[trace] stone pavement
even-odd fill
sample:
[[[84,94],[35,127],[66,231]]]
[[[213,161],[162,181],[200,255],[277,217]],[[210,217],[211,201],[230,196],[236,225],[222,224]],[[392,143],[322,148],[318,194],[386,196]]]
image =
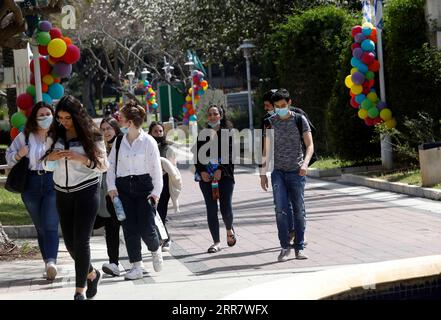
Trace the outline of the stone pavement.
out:
[[[201,192],[190,171],[182,170],[184,188],[180,198],[181,212],[175,214],[171,208],[169,214],[169,230],[173,240],[171,252],[164,254],[164,267],[162,273],[155,273],[152,268],[150,255],[144,246],[145,278],[134,281],[124,281],[123,277],[113,278],[104,275],[96,299],[221,299],[246,288],[296,275],[345,266],[439,254],[441,250],[441,202],[418,198],[325,180],[308,178],[306,194],[307,222],[306,237],[308,241],[306,252],[311,259],[305,260],[291,259],[284,263],[277,262],[279,247],[271,192],[261,191],[258,175],[244,167],[237,167],[236,183],[233,200],[235,230],[238,238],[237,245],[231,248],[226,245],[226,233],[221,221],[221,236],[222,250],[214,255],[205,252],[212,242],[206,220],[205,208]],[[38,261],[28,261],[0,262],[0,299],[72,299],[74,288],[74,272],[72,260],[68,256],[62,244],[59,261],[60,277],[53,282],[42,279],[42,263]],[[104,237],[92,237],[91,243],[93,264],[98,267],[107,260]],[[123,244],[121,250],[122,264],[125,269],[130,268]]]

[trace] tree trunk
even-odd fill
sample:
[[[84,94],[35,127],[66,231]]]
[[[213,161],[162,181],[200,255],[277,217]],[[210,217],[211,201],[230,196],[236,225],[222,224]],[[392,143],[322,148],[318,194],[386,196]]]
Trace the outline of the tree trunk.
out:
[[[10,120],[12,116],[18,110],[16,104],[16,89],[14,88],[9,88],[6,90],[7,96],[7,102],[9,118]],[[9,48],[2,48],[3,59],[3,63],[4,67],[9,67],[13,68],[14,66],[14,61],[13,50]]]
[[[4,231],[3,227],[0,221],[0,252],[2,252],[6,247],[12,243],[12,242]]]
[[[91,101],[91,95],[92,79],[90,75],[88,75],[84,78],[84,82],[82,88],[82,102],[84,106],[88,112],[89,115],[93,117],[97,115],[96,114],[94,106],[93,101]]]

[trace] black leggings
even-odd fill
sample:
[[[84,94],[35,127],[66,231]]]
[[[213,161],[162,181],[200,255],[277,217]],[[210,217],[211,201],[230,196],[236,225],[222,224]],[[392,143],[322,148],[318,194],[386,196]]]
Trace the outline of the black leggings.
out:
[[[115,210],[110,196],[106,195],[106,208],[111,217],[102,217],[97,215],[94,226],[94,229],[98,229],[104,226],[105,230],[105,236],[107,249],[107,253],[109,258],[109,262],[118,265],[119,263],[119,250],[120,240],[119,236],[121,223],[119,221],[116,216]]]
[[[81,190],[74,192],[67,193],[56,191],[56,203],[60,218],[60,223],[66,248],[75,262],[76,283],[76,287],[81,288],[86,287],[88,273],[92,272],[93,268],[91,264],[90,249],[90,239],[98,209],[99,203],[99,183]]]

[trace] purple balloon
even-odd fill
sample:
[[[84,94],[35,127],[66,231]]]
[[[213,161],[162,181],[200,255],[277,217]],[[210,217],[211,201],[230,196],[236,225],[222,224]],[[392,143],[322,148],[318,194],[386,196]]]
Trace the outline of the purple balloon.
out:
[[[38,26],[39,30],[46,32],[49,32],[51,30],[52,26],[52,24],[48,21],[43,21],[39,22]]]
[[[355,48],[353,51],[353,56],[360,60],[361,60],[362,56],[364,52],[361,48]]]
[[[387,108],[387,106],[386,102],[380,101],[377,105],[377,109],[380,110],[385,109],[383,108]]]
[[[355,42],[360,43],[366,39],[366,36],[361,33],[357,33],[359,34],[356,34],[354,38]]]
[[[360,72],[356,72],[352,75],[351,79],[353,83],[358,85],[362,85],[365,80],[365,76]]]
[[[71,64],[67,64],[62,62],[57,62],[53,67],[53,73],[59,77],[60,78],[65,78],[69,76],[72,71],[72,66]]]

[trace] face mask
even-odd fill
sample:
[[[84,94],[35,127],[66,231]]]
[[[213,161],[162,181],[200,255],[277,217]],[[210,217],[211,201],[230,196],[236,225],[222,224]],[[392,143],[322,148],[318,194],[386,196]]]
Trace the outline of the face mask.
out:
[[[288,114],[289,110],[287,106],[286,108],[275,108],[276,112],[280,117],[284,117]]]
[[[120,130],[123,134],[127,134],[129,132],[129,128],[127,127],[121,127]]]
[[[157,142],[158,143],[163,143],[165,141],[165,137],[163,136],[161,137],[153,137]]]
[[[275,110],[274,109],[269,111],[268,110],[268,114],[272,116],[276,114]]]
[[[45,116],[37,118],[37,122],[40,128],[44,129],[48,129],[52,123],[53,119],[53,116],[51,115],[49,116]]]
[[[208,124],[211,128],[215,128],[220,125],[220,120],[217,121],[217,122],[213,124],[214,123],[208,122]]]

